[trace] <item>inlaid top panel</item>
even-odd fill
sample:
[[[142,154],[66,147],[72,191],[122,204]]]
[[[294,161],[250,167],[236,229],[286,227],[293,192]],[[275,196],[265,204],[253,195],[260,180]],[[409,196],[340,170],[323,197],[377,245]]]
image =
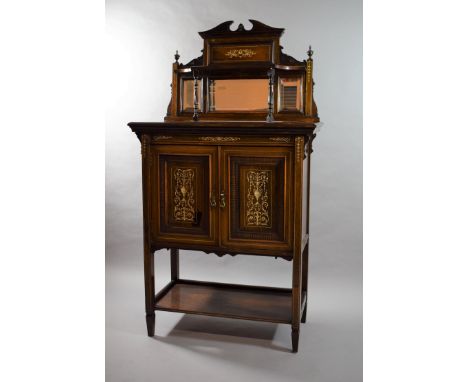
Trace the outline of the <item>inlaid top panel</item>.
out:
[[[265,62],[272,61],[272,46],[269,44],[254,44],[248,45],[244,44],[240,45],[233,44],[229,45],[217,45],[211,46],[210,55],[211,56],[210,63],[217,63],[242,62],[248,61],[253,62]]]

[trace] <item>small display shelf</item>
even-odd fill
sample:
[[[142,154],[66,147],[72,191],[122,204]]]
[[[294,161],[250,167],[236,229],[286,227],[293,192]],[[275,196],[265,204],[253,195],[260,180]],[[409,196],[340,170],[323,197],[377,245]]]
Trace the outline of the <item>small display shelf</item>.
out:
[[[155,310],[177,312],[250,320],[290,324],[291,320],[292,289],[257,286],[240,285],[180,279],[171,282],[155,296]]]

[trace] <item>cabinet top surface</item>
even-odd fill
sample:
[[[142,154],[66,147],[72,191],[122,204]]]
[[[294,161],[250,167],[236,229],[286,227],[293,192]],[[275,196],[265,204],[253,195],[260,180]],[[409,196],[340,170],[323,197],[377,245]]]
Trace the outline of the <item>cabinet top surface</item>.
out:
[[[178,121],[176,122],[129,122],[128,125],[135,133],[146,133],[171,132],[175,133],[179,132],[195,134],[217,133],[234,133],[232,132],[247,134],[266,134],[270,133],[281,134],[311,134],[321,123],[304,122],[294,121],[277,121],[273,122],[257,121]]]
[[[184,121],[158,122],[130,122],[127,124],[131,127],[145,126],[150,127],[176,127],[183,126],[195,128],[197,127],[204,128],[216,127],[231,128],[235,127],[238,128],[244,128],[257,127],[266,128],[264,127],[273,128],[291,127],[314,128],[321,124],[320,123],[293,121],[275,121],[271,122],[261,121],[249,121],[243,120],[237,121],[233,120],[227,121],[211,121],[207,120],[201,121],[193,121],[188,120]]]

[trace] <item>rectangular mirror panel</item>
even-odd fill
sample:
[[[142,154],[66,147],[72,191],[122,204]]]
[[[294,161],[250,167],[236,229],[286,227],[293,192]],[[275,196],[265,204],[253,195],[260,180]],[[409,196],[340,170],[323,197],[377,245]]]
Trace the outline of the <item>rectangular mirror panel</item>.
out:
[[[228,111],[266,111],[268,108],[268,79],[234,79],[230,80],[209,80],[209,106],[208,111],[212,112],[219,111],[227,112]]]

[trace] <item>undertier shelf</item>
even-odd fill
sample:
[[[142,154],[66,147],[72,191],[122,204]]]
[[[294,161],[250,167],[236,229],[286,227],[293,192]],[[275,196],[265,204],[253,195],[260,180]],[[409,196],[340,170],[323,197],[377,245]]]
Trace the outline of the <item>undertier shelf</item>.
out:
[[[155,296],[155,310],[167,311],[223,317],[290,324],[291,320],[292,294],[292,289],[216,283],[191,280],[177,280],[171,282]]]

